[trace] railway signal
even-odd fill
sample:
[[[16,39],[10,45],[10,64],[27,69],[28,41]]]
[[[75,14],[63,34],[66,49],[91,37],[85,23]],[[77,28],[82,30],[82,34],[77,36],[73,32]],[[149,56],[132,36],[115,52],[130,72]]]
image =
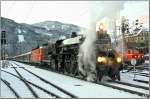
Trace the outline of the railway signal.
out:
[[[1,45],[5,45],[6,43],[6,31],[2,31],[1,34]]]
[[[133,58],[131,61],[132,66],[133,64],[134,72],[134,79],[135,77],[135,66],[137,62],[136,63],[136,59]]]
[[[5,51],[6,39],[6,31],[1,31],[1,59],[4,60],[5,60]]]
[[[5,60],[6,52],[5,46],[6,44],[6,31],[1,31],[1,60]],[[2,66],[5,67],[6,65],[5,61],[2,61]]]

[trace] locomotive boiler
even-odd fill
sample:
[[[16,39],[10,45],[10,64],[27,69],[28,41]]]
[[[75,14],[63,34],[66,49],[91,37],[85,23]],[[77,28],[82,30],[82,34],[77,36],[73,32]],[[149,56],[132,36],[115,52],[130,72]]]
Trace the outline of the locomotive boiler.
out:
[[[82,43],[85,38],[81,35],[78,35],[77,37],[76,32],[73,32],[71,38],[63,40],[57,40],[55,44],[54,44],[52,49],[49,54],[50,61],[50,65],[52,69],[60,72],[67,73],[75,75],[74,76],[78,74],[78,64],[77,62],[78,58],[77,54],[78,56],[79,47]]]

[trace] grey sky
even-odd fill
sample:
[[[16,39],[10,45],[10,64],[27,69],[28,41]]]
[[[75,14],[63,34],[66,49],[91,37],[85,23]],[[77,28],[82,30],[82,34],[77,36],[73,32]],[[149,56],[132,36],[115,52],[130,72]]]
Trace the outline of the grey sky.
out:
[[[26,23],[30,24],[48,20],[60,21],[66,23],[70,23],[86,27],[92,19],[93,18],[94,19],[96,14],[94,14],[93,15],[93,11],[95,11],[94,13],[101,13],[105,5],[103,4],[107,4],[108,8],[111,3],[113,5],[112,1],[108,2],[108,4],[103,1],[60,1],[1,1],[1,13],[2,17],[4,17],[12,19],[20,23]],[[125,16],[131,19],[133,19],[137,18],[141,16],[149,16],[149,7],[148,2],[144,1],[139,2],[137,1],[129,1],[124,3],[123,10],[121,10],[120,16],[126,15]],[[90,9],[94,9],[95,10],[90,10]]]

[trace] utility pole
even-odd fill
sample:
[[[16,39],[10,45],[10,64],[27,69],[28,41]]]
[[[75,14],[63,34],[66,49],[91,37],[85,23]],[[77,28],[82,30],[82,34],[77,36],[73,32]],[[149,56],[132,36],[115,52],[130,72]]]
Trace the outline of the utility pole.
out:
[[[1,31],[1,57],[2,63],[2,67],[5,67],[5,61],[4,63],[6,52],[5,48],[6,42],[6,31]]]
[[[122,19],[121,26],[121,30],[123,43],[124,47],[123,45],[123,51],[126,51],[127,47],[126,39],[124,38],[126,38],[125,35],[126,34],[130,33],[129,32],[129,23],[127,19],[126,20],[124,16]]]
[[[6,39],[6,31],[1,31],[1,60],[5,60],[5,51]]]
[[[116,22],[116,18],[114,21],[114,37],[115,47],[117,47],[117,29]]]
[[[122,61],[124,61],[124,53],[127,49],[127,45],[125,37],[125,33],[129,33],[129,23],[127,22],[127,18],[126,20],[124,16],[121,21],[121,27],[122,41]],[[124,68],[124,64],[123,62],[123,66]]]

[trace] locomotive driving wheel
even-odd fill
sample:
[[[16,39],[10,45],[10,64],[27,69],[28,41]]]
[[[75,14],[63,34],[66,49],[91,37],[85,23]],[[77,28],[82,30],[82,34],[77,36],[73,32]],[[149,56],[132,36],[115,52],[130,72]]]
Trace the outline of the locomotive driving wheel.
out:
[[[103,77],[104,76],[108,73],[107,72],[106,68],[103,68],[99,66],[96,66],[96,70],[97,82],[101,82]]]
[[[72,62],[71,70],[71,74],[74,76],[76,76],[78,73],[77,62]]]
[[[97,78],[97,82],[100,82],[102,80],[103,76],[104,76],[102,71],[98,70],[97,71],[97,76],[96,74]]]
[[[50,66],[52,70],[55,70],[55,60],[52,59],[50,62]]]

